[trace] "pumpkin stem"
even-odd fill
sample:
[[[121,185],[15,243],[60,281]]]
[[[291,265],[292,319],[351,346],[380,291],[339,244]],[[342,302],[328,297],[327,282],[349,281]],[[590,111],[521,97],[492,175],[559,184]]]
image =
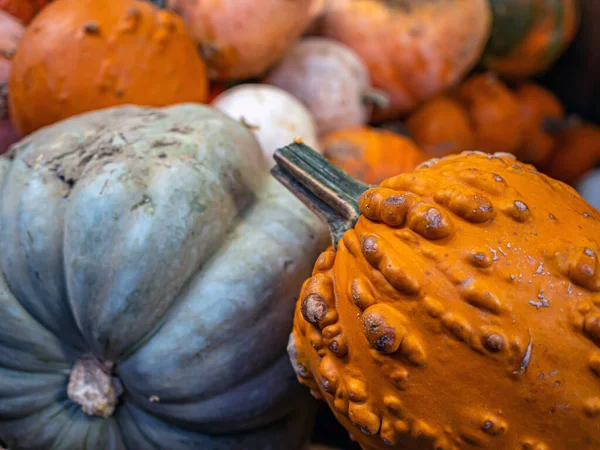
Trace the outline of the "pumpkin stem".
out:
[[[68,386],[67,390],[68,396],[72,401],[80,405],[84,413],[93,416],[99,416],[105,418],[109,417],[114,413],[119,396],[123,393],[123,389],[119,380],[111,375],[113,364],[111,363],[103,362],[91,355],[85,355],[81,359],[77,360],[70,374]]]
[[[362,99],[364,103],[370,105],[374,105],[382,109],[384,109],[388,107],[390,103],[389,96],[383,91],[374,88],[370,88],[362,93]]]
[[[322,220],[329,225],[334,250],[346,230],[353,228],[360,215],[358,204],[361,194],[371,187],[353,178],[330,162],[324,157],[303,143],[294,143],[275,151],[273,156],[277,164],[271,171],[272,175],[298,198]]]

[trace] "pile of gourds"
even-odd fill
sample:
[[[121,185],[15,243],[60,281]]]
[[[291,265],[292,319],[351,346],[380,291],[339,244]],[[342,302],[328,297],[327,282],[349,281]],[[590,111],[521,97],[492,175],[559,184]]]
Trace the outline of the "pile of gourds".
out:
[[[577,115],[541,82],[578,35],[584,1],[569,0],[0,0],[0,425],[0,446],[15,450],[148,450],[307,450],[315,425],[316,398],[324,400],[351,438],[364,449],[455,450],[475,448],[540,450],[595,449],[600,447],[600,261],[600,126]]]

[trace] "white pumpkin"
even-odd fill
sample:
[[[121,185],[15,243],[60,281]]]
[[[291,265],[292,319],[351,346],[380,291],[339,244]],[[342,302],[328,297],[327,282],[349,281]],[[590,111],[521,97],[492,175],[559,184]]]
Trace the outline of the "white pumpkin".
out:
[[[290,48],[283,60],[271,71],[265,81],[290,93],[298,99],[309,109],[316,121],[318,134],[323,135],[342,129],[366,124],[371,116],[374,92],[371,87],[368,69],[351,48],[330,38],[310,37],[300,41]]]
[[[295,140],[300,139],[305,143],[321,153],[319,146],[315,122],[308,109],[297,99],[283,90],[273,86],[260,84],[242,84],[225,91],[213,100],[212,106],[230,117],[240,121],[253,132],[260,144],[269,163],[273,163],[272,155],[276,149],[289,144]]]

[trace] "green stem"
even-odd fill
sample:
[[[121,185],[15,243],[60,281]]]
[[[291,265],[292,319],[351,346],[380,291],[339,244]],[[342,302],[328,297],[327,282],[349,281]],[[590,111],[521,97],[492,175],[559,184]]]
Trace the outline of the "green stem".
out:
[[[299,143],[294,143],[277,150],[274,154],[274,158],[277,164],[271,171],[272,175],[298,198],[322,220],[329,225],[333,246],[335,250],[339,240],[347,230],[353,228],[361,213],[358,206],[359,199],[366,190],[372,187],[353,178],[306,145]]]

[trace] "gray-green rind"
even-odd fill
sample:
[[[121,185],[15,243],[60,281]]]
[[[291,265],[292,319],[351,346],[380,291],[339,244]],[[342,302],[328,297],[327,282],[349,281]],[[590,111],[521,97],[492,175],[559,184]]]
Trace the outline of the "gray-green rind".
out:
[[[161,109],[124,106],[82,115],[36,132],[12,148],[14,159],[0,158],[0,421],[0,436],[11,449],[91,450],[136,449],[275,450],[301,448],[312,421],[312,403],[296,380],[285,351],[297,294],[326,242],[326,233],[316,217],[272,178],[258,144],[246,128],[206,106],[180,105]],[[67,396],[68,375],[74,362],[86,352],[115,363],[115,373],[125,388],[114,416],[107,419],[87,416]]]

